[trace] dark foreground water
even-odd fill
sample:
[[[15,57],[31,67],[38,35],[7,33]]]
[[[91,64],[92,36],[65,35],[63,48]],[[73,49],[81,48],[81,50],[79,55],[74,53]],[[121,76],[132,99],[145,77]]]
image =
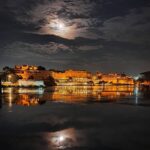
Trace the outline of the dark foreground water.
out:
[[[53,87],[44,89],[40,88],[36,89],[32,88],[6,88],[2,89],[2,92],[0,104],[0,149],[4,150],[8,149],[13,150],[49,150],[53,149],[82,150],[94,149],[101,150],[150,150],[150,92],[146,89],[140,89],[136,87],[128,86],[115,86],[89,87],[85,86],[75,87],[71,86],[65,87],[59,87]]]

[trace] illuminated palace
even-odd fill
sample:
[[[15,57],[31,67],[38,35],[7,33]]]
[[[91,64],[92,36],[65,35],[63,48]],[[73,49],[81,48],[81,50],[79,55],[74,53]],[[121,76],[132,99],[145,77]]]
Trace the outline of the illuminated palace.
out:
[[[43,81],[47,81],[51,79],[53,79],[56,85],[91,85],[110,84],[123,84],[130,85],[134,84],[134,82],[133,78],[123,74],[107,74],[99,73],[93,74],[87,71],[83,70],[72,70],[60,71],[41,69],[40,67],[40,70],[37,66],[21,65],[16,65],[14,69],[15,70],[15,74],[20,77],[21,80],[26,80],[26,81],[30,80]]]

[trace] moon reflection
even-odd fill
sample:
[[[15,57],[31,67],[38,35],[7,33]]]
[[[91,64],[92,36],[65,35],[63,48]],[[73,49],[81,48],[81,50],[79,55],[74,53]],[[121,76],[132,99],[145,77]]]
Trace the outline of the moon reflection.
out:
[[[73,147],[78,145],[79,143],[79,141],[77,141],[78,136],[75,129],[73,128],[69,128],[67,129],[55,132],[47,133],[44,136],[48,142],[50,147],[53,147],[61,149]]]

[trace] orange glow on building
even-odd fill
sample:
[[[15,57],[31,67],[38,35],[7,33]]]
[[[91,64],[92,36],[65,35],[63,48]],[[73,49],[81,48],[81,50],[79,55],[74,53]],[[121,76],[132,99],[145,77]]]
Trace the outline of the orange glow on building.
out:
[[[21,71],[26,70],[38,70],[38,67],[37,66],[23,65],[16,65],[15,68],[15,70],[23,70]]]
[[[123,76],[119,74],[103,74],[101,77],[101,81],[102,81],[112,84],[128,84],[133,85],[134,83],[134,79],[131,77],[127,76]]]
[[[87,71],[81,70],[71,70],[62,71],[42,70],[38,70],[38,67],[36,66],[32,66],[24,65],[20,66],[16,65],[15,67],[15,71],[18,76],[25,80],[30,80],[28,79],[37,80],[49,80],[50,77],[54,79],[57,86],[58,85],[95,85],[106,84],[110,84],[115,85],[113,84],[128,85],[132,85],[134,84],[134,80],[132,77],[120,74],[115,73],[113,74],[107,74],[99,73],[93,74]]]
[[[65,79],[74,78],[78,79],[83,78],[91,78],[92,76],[92,74],[90,72],[77,70],[67,70],[63,72],[58,72],[52,71],[51,74],[53,78],[58,79]]]

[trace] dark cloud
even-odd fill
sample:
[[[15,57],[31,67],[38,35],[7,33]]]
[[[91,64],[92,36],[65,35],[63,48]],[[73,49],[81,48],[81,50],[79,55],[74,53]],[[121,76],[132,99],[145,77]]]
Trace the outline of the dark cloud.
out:
[[[105,21],[104,20],[103,27],[100,27],[100,29],[103,33],[102,37],[108,40],[123,41],[134,43],[136,43],[149,44],[150,40],[150,34],[149,36],[150,30],[150,7],[142,7],[139,13],[137,9],[134,9],[130,10],[128,14],[124,16],[121,17],[121,16],[112,17],[112,18]]]
[[[149,42],[150,24],[150,5],[148,1],[144,0],[118,0],[114,1],[110,0],[102,1],[104,0],[80,0],[78,1],[70,0],[8,0],[0,0],[0,17],[1,21],[0,26],[0,40],[1,38],[0,46],[1,56],[0,54],[1,67],[4,65],[14,65],[15,63],[24,64],[28,59],[28,63],[35,64],[44,65],[50,68],[66,69],[69,68],[94,70],[107,71],[114,71],[135,73],[149,69],[149,58],[150,54],[149,50],[150,46]],[[54,26],[58,23],[63,23],[65,28],[64,30],[60,31]],[[9,61],[5,60],[9,59]]]

